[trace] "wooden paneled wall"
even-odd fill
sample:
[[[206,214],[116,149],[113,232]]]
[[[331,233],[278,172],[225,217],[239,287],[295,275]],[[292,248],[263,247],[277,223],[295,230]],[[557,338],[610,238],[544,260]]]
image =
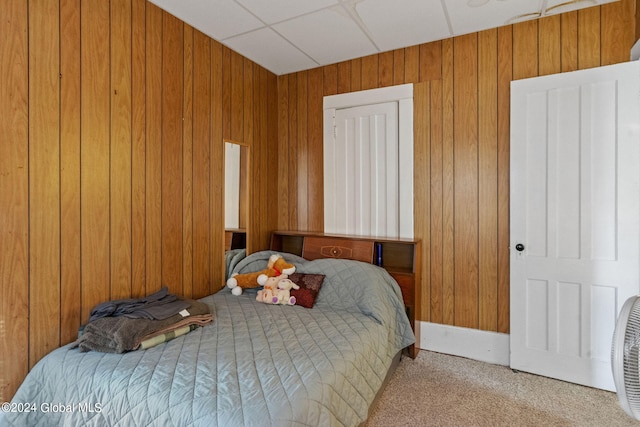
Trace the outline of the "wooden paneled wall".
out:
[[[509,333],[509,159],[510,81],[519,79],[628,61],[636,32],[636,0],[622,0],[605,5],[370,56],[278,77],[278,113],[280,164],[279,186],[280,190],[278,227],[282,229],[319,231],[323,230],[322,101],[323,96],[408,83],[414,83],[415,234],[422,242],[422,320],[431,322]]]
[[[252,154],[251,188],[254,199],[253,208],[262,214],[252,218],[249,247],[267,247],[269,234],[277,225],[277,214],[268,203],[274,193],[267,178],[277,160],[277,77],[144,0],[3,0],[0,4],[0,212],[0,402],[10,399],[29,369],[47,352],[76,338],[79,325],[87,321],[90,308],[103,300],[142,296],[168,285],[171,292],[199,298],[223,287],[223,139],[245,142]]]
[[[416,235],[424,241],[423,320],[508,333],[508,189],[509,82],[514,79],[626,61],[636,33],[635,0],[623,0],[600,7],[399,50],[278,77],[214,41],[144,0],[5,0],[0,3],[0,313],[0,401],[9,400],[28,371],[47,351],[73,340],[92,306],[103,300],[143,295],[166,285],[174,292],[198,298],[222,286],[223,216],[223,139],[245,142],[251,149],[251,207],[249,249],[267,248],[269,233],[276,228],[322,231],[322,96],[405,83],[415,83]]]

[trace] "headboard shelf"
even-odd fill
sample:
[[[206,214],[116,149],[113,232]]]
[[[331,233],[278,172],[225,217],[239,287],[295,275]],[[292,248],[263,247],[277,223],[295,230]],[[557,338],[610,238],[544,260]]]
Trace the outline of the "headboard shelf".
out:
[[[246,248],[246,230],[242,229],[225,229],[225,250],[239,249]]]
[[[377,265],[387,270],[400,286],[409,318],[416,337],[416,344],[408,349],[409,355],[415,359],[419,350],[419,323],[421,282],[420,277],[420,241],[408,239],[397,239],[292,231],[274,231],[271,236],[270,249],[276,251],[295,254],[309,260],[321,258],[331,258],[352,259]]]

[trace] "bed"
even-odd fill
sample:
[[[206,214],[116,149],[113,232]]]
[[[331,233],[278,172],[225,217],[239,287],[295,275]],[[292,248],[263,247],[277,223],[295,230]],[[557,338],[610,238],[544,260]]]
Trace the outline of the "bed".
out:
[[[318,259],[310,261],[286,252],[284,258],[296,265],[296,272],[305,275],[325,275],[322,286],[312,307],[263,304],[255,300],[257,290],[248,290],[236,297],[227,288],[199,300],[209,305],[214,316],[213,323],[151,348],[119,354],[79,351],[67,345],[53,351],[35,365],[6,409],[17,412],[0,412],[0,425],[17,426],[79,425],[86,426],[136,426],[141,425],[174,426],[357,426],[365,421],[376,397],[403,349],[415,342],[398,285],[384,269],[364,262],[340,259]],[[232,271],[243,273],[262,270],[274,251],[260,251],[236,261]]]

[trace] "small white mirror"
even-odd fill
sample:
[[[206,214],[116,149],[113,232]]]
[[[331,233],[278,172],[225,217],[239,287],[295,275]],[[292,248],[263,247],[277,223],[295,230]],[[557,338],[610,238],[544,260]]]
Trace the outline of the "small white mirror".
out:
[[[225,141],[225,204],[224,208],[225,216],[225,250],[241,249],[246,247],[247,222],[249,193],[248,184],[248,178],[249,148],[241,143],[229,141]]]

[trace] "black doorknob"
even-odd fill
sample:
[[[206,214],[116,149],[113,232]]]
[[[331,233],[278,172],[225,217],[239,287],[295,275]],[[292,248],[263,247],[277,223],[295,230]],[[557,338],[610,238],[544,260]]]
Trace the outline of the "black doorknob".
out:
[[[517,251],[522,252],[525,248],[524,244],[518,243],[515,247]]]

